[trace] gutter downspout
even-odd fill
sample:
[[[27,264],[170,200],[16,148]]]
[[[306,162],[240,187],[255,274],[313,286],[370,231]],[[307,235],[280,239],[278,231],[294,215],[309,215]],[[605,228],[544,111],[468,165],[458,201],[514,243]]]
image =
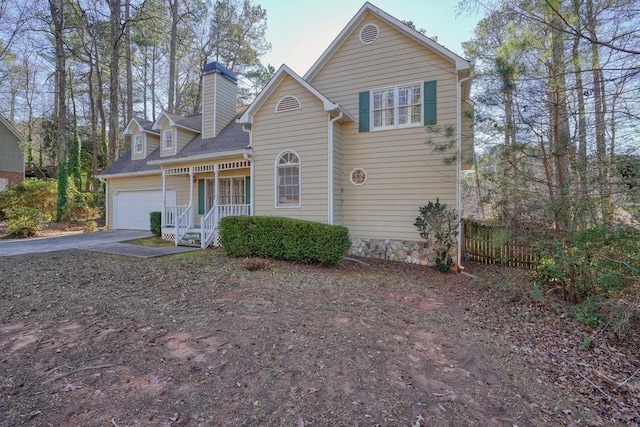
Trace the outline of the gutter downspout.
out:
[[[334,171],[334,152],[333,148],[334,142],[334,123],[343,118],[343,113],[341,110],[338,115],[334,119],[330,119],[328,124],[328,214],[327,221],[331,226],[334,222],[334,193],[333,189],[334,179],[333,175]],[[328,117],[330,118],[330,112]]]
[[[249,215],[253,215],[255,210],[254,205],[255,186],[254,169],[254,162],[249,153],[245,152],[243,156],[245,160],[250,162],[250,204],[250,210]],[[252,147],[252,134],[251,129],[248,129],[242,126],[242,130],[249,133],[249,141],[250,139],[249,147]]]
[[[109,226],[108,220],[109,222],[109,186],[108,179],[103,178],[99,178],[99,181],[105,184],[105,215],[107,228],[109,229],[108,224]]]
[[[459,80],[456,87],[457,95],[457,100],[456,104],[457,112],[457,149],[456,188],[456,194],[457,214],[459,222],[458,224],[457,251],[457,265],[460,270],[464,270],[464,266],[461,265],[462,257],[462,222],[461,215],[462,211],[461,206],[461,194],[462,192],[461,185],[462,148],[462,108],[461,104],[462,100],[462,83],[472,78],[471,70],[469,76]]]

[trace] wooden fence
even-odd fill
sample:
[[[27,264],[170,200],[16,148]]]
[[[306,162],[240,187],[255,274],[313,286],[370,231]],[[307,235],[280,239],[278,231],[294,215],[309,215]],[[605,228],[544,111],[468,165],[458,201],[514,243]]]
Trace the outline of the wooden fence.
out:
[[[533,247],[531,233],[522,233],[501,225],[480,222],[467,219],[462,219],[462,250],[463,256],[468,257],[472,260],[487,264],[496,264],[531,269],[537,265],[540,259],[539,254]]]

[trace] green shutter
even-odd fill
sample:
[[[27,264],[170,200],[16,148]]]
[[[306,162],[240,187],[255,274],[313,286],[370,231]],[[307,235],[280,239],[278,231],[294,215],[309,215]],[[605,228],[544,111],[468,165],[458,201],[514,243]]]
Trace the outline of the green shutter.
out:
[[[246,176],[245,179],[245,204],[250,204],[251,202],[251,191],[250,180],[251,180],[250,176]],[[251,212],[248,213],[251,214]]]
[[[437,96],[436,81],[435,80],[431,81],[424,81],[424,125],[432,125],[437,123]]]
[[[359,92],[359,132],[368,132],[370,129],[370,91],[364,92]]]
[[[205,214],[205,180],[203,179],[199,179],[198,182],[198,214],[201,215]]]

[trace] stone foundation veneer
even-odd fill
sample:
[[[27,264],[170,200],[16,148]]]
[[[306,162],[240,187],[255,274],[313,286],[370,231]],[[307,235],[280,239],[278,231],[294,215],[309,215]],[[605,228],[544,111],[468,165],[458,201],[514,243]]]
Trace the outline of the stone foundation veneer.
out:
[[[387,240],[365,239],[354,239],[349,254],[361,257],[380,259],[426,265],[434,265],[435,254],[432,248],[429,248],[426,242]]]

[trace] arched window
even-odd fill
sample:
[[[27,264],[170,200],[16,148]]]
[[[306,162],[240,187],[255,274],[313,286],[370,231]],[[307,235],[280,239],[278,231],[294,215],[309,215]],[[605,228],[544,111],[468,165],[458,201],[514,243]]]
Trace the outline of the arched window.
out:
[[[298,155],[292,151],[285,151],[278,156],[275,163],[276,191],[276,207],[300,207],[301,192],[300,166],[300,160]]]

